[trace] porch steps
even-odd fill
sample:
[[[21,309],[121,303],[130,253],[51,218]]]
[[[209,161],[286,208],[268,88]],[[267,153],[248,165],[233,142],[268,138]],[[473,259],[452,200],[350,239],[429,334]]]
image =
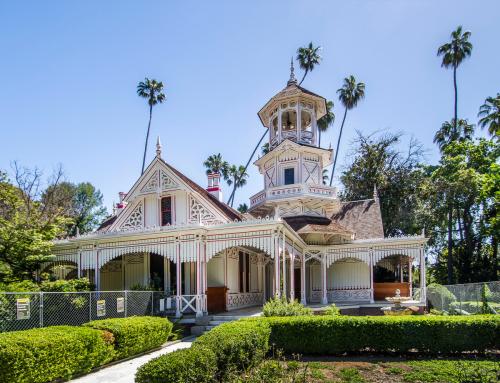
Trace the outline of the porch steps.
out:
[[[195,325],[191,327],[191,334],[199,336],[208,331],[219,325],[247,317],[246,316],[226,315],[214,315],[209,317],[200,318]]]

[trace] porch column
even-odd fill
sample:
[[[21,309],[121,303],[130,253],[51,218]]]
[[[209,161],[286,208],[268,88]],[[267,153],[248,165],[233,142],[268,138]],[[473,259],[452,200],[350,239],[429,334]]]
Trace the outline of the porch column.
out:
[[[321,262],[322,274],[322,296],[321,303],[324,304],[328,304],[327,289],[327,277],[326,258],[324,254],[322,254]]]
[[[100,271],[99,264],[100,252],[98,249],[96,252],[95,277],[94,278],[96,287],[96,291],[100,291]]]
[[[280,297],[280,253],[279,242],[277,237],[276,235],[274,239],[275,247],[275,262],[274,266],[275,270],[275,282],[274,287],[275,285],[275,290],[274,292],[276,297]]]
[[[287,274],[286,269],[286,242],[285,235],[283,232],[282,243],[282,255],[283,257],[282,261],[283,271],[282,275],[283,281],[283,297],[287,298],[288,294],[287,293],[287,283],[286,278]]]
[[[306,294],[306,285],[305,281],[306,267],[305,253],[304,252],[301,256],[301,303],[304,305],[308,304],[307,303]]]
[[[203,315],[202,308],[202,294],[201,275],[202,271],[201,258],[201,242],[199,237],[197,237],[196,242],[195,248],[196,254],[196,317],[200,317]]]
[[[78,254],[78,259],[77,268],[78,278],[81,278],[81,275],[82,255],[81,251],[79,249]]]
[[[369,271],[370,281],[370,302],[373,303],[374,303],[374,279],[373,272],[374,268],[373,261],[373,252],[374,251],[370,250],[369,257],[369,265],[370,273]]]
[[[425,255],[423,247],[422,246],[419,252],[420,258],[420,301],[425,304],[426,302],[426,285],[425,264]]]
[[[292,246],[292,252],[290,255],[290,299],[292,302],[295,298],[294,285],[294,260],[295,258],[294,249]]]
[[[180,244],[178,242],[177,246],[176,263],[176,316],[178,319],[181,315],[181,295],[182,283],[181,279],[182,275],[181,270],[180,247]]]
[[[267,264],[265,257],[264,259],[264,255],[261,255],[261,290],[263,294],[262,303],[265,304],[266,300],[266,262]]]
[[[203,312],[207,314],[207,297],[206,295],[208,279],[207,278],[207,269],[206,248],[206,237],[202,237],[202,247],[201,245],[202,253],[202,257],[201,255],[202,263],[202,304]]]
[[[413,258],[409,257],[408,258],[409,265],[408,266],[409,278],[408,276],[409,284],[409,296],[412,297],[413,297],[412,290],[412,278],[413,280],[412,272],[412,268]]]

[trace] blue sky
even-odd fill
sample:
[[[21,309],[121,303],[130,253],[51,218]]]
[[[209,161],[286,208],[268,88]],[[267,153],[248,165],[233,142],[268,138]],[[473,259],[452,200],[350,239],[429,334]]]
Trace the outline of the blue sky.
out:
[[[343,111],[335,96],[343,78],[351,74],[366,84],[366,98],[348,115],[339,158],[342,166],[356,129],[368,133],[379,130],[402,131],[417,138],[429,149],[428,161],[437,161],[437,151],[432,142],[433,133],[453,114],[452,72],[441,68],[436,48],[449,39],[450,32],[459,24],[472,31],[473,55],[459,69],[459,115],[475,123],[478,109],[486,97],[500,92],[500,60],[498,22],[500,1],[423,0],[307,1],[121,1],[4,1],[0,3],[0,140],[0,169],[10,170],[14,159],[26,166],[42,168],[47,174],[61,162],[69,181],[90,181],[102,191],[109,209],[118,192],[128,190],[139,175],[147,120],[147,104],[136,96],[136,86],[145,76],[162,80],[166,86],[167,101],[154,109],[148,160],[152,160],[156,135],[162,136],[165,160],[205,187],[206,182],[202,161],[209,155],[220,152],[231,163],[244,164],[263,130],[256,113],[274,94],[285,86],[289,75],[289,60],[298,47],[311,41],[322,46],[323,63],[306,78],[303,86],[334,101],[338,121],[323,137],[324,144],[335,143]],[[237,194],[236,205],[262,189],[263,179],[252,165],[248,185]]]

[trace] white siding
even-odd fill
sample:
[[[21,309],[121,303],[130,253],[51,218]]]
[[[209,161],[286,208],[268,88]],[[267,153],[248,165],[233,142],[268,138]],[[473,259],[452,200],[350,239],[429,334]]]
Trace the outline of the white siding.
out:
[[[224,286],[224,257],[220,255],[212,258],[207,264],[207,283],[208,287],[219,287]]]
[[[351,289],[370,288],[370,283],[369,266],[364,262],[355,262],[351,261],[347,262],[337,261],[327,269],[327,285],[328,289]]]

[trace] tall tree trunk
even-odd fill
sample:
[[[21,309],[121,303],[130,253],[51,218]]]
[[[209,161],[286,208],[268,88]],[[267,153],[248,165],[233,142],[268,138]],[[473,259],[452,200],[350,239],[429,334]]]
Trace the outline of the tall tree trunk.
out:
[[[147,131],[146,139],[142,165],[141,176],[144,172],[145,165],[145,161],[147,150],[148,142],[150,130],[150,128],[152,117],[152,105],[150,105],[149,120]]]
[[[305,78],[308,73],[308,69],[306,69],[304,73],[303,77],[299,83],[299,87],[301,85]]]
[[[448,284],[453,284],[453,245],[452,241],[453,217],[453,206],[451,202],[449,202],[448,213],[448,246],[447,269],[447,274]]]
[[[257,150],[260,146],[262,141],[266,135],[269,129],[266,129],[264,133],[261,137],[254,149],[252,153],[245,166],[245,170],[244,170],[243,174],[245,173],[251,161]],[[236,190],[236,182],[234,182],[233,189],[231,194],[229,198],[227,203],[232,205],[234,199],[234,195]]]
[[[334,161],[330,178],[329,186],[332,186],[333,178],[334,173],[337,161],[337,160],[341,138],[343,130],[343,128],[346,118],[347,112],[347,108],[346,106],[341,126],[338,139],[337,144]]]
[[[457,68],[455,65],[454,68],[453,76],[454,82],[454,97],[455,95],[454,102],[455,100],[454,107],[454,124],[455,132],[457,131],[458,121],[458,96],[457,81],[456,72]]]

